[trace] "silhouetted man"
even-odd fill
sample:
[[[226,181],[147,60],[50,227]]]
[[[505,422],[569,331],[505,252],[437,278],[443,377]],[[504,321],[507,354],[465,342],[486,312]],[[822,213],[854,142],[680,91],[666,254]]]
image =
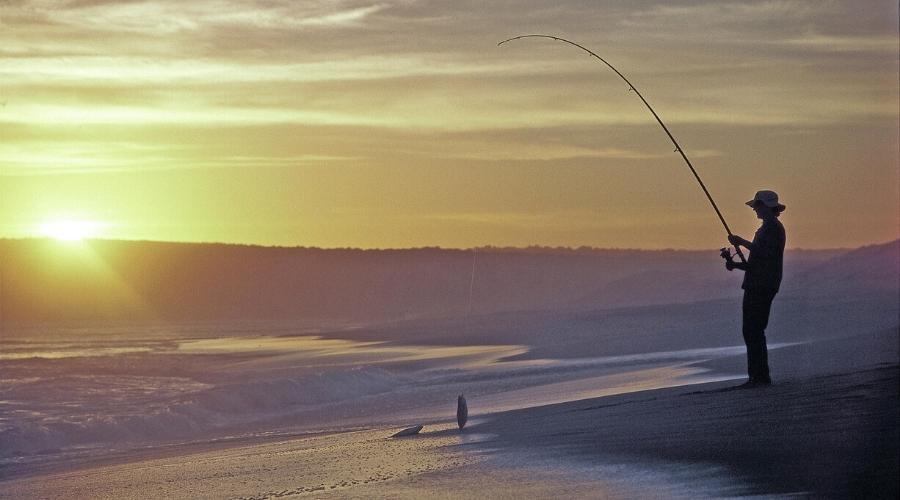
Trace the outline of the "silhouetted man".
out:
[[[739,245],[748,249],[750,253],[746,263],[726,261],[727,270],[738,269],[745,271],[742,287],[744,291],[743,302],[743,336],[747,349],[748,370],[749,380],[740,387],[751,388],[771,385],[771,380],[769,372],[765,332],[768,322],[772,302],[779,289],[782,278],[783,256],[786,241],[784,227],[777,218],[785,209],[785,205],[779,204],[777,193],[767,190],[757,192],[753,199],[745,203],[756,211],[756,216],[762,220],[762,225],[756,232],[752,242],[735,235],[729,236],[728,240],[733,245]]]

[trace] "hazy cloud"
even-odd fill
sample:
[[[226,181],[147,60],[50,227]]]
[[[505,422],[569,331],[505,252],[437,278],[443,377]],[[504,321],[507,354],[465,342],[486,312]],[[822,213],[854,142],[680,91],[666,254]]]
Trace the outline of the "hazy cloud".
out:
[[[246,0],[4,1],[0,23],[0,175],[16,175],[18,188],[1,186],[8,201],[1,216],[68,203],[95,204],[87,186],[77,200],[56,186],[26,183],[23,177],[42,172],[179,172],[197,183],[228,168],[243,180],[234,191],[257,182],[259,198],[272,205],[266,219],[297,210],[296,198],[267,195],[288,186],[310,186],[305,195],[334,213],[356,199],[367,208],[395,203],[394,217],[427,212],[448,213],[458,229],[480,220],[471,213],[499,214],[488,219],[520,229],[544,219],[516,218],[510,206],[526,200],[533,212],[569,213],[577,203],[595,208],[606,200],[640,199],[647,209],[627,221],[649,221],[661,211],[697,201],[657,178],[660,165],[678,164],[670,143],[644,107],[613,72],[569,46],[547,40],[523,40],[497,47],[498,41],[521,33],[542,32],[567,37],[601,53],[634,81],[721,193],[746,198],[738,186],[768,180],[808,197],[835,199],[837,184],[873,194],[865,223],[896,232],[896,122],[900,105],[896,1],[769,1],[639,0],[618,2],[526,0],[511,2],[412,0],[324,1]],[[440,176],[446,193],[431,186],[441,169],[467,169],[471,183]],[[190,214],[192,193],[171,194],[164,183],[153,186],[158,197],[177,196]],[[862,230],[835,211],[835,232]],[[602,168],[604,177],[584,182],[584,169]],[[891,207],[891,220],[868,216],[883,205]],[[346,188],[338,203],[317,194]],[[360,214],[341,227],[375,222]],[[541,181],[530,184],[520,178],[523,167]],[[561,166],[578,170],[578,175],[557,176]],[[210,206],[231,207],[204,193]],[[517,185],[515,196],[502,197],[507,185]],[[413,217],[425,235],[427,221]],[[500,243],[481,232],[482,243]],[[847,164],[865,175],[852,176]]]

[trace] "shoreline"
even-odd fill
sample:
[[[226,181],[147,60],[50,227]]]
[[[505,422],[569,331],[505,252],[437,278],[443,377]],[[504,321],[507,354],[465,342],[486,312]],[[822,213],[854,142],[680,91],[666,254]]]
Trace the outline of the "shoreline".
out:
[[[420,437],[389,439],[389,429],[381,428],[240,443],[212,443],[207,446],[151,450],[140,456],[122,456],[0,481],[0,494],[21,498],[145,498],[149,497],[244,498],[274,498],[300,496],[347,498],[415,498],[436,493],[459,498],[528,496],[542,498],[560,495],[635,498],[655,492],[673,498],[757,495],[894,498],[897,491],[897,364],[784,381],[766,389],[720,392],[735,382],[716,382],[642,391],[476,416],[462,433],[450,422],[428,423]]]
[[[678,473],[678,468],[720,469],[712,475],[731,483],[721,491],[697,496],[768,495],[870,498],[897,498],[900,442],[896,418],[900,412],[899,373],[897,360],[820,374],[794,376],[763,389],[721,391],[736,383],[718,382],[590,399],[496,414],[472,430],[496,435],[490,446],[511,452],[540,453],[542,462],[569,461],[591,467],[660,464],[664,470],[675,471],[674,480],[692,481],[691,473]]]
[[[754,495],[837,497],[860,496],[894,498],[898,488],[898,431],[896,420],[900,407],[898,360],[896,350],[897,328],[854,337],[787,346],[770,352],[777,383],[766,389],[722,392],[718,389],[738,384],[733,380],[656,388],[487,414],[470,405],[470,425],[460,433],[451,419],[429,419],[419,437],[389,439],[397,427],[380,425],[338,432],[252,437],[230,441],[195,443],[127,452],[89,460],[55,464],[0,481],[0,495],[21,498],[272,498],[302,496],[349,498],[420,498],[424,495],[467,498],[578,497],[633,498],[652,496],[683,498]],[[735,373],[744,358],[734,356],[695,364],[716,374]]]

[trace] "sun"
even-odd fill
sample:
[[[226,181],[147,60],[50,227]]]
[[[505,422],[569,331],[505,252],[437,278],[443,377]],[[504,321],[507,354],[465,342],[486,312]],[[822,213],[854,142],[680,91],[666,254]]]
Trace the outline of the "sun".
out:
[[[85,239],[100,236],[104,225],[95,221],[65,219],[45,222],[39,226],[38,232],[43,236],[52,238],[63,241],[80,241]]]

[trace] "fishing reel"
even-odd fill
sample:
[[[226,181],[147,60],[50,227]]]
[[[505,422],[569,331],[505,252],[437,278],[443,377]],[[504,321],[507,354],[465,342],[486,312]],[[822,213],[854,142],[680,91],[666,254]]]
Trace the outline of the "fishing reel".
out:
[[[733,258],[735,254],[732,254],[730,249],[726,247],[720,249],[720,255],[726,262],[726,267],[729,271],[733,270],[733,266],[734,262]]]
[[[732,254],[730,249],[726,247],[720,249],[720,256],[727,261],[732,262],[733,262],[733,260],[734,254]]]

